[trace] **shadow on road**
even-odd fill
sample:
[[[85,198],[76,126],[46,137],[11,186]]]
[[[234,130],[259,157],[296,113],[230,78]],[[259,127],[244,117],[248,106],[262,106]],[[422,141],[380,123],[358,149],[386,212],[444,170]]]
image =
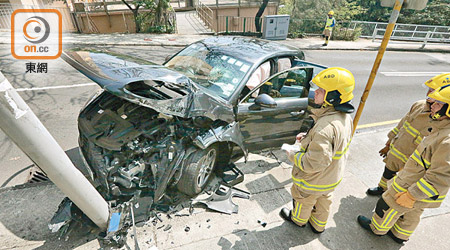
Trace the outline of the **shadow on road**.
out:
[[[350,195],[341,199],[338,212],[332,216],[336,226],[328,225],[325,232],[319,235],[313,233],[308,225],[304,228],[300,228],[289,222],[284,222],[280,225],[266,230],[238,230],[232,234],[240,238],[234,244],[223,236],[216,244],[223,249],[290,249],[294,247],[304,246],[317,239],[320,241],[321,245],[329,249],[379,249],[396,250],[402,247],[387,236],[379,237],[372,234],[362,229],[358,224],[356,218],[360,214],[370,217],[378,197],[372,197],[358,198]],[[313,243],[307,247],[315,248],[319,246]]]
[[[26,185],[19,185],[2,189],[0,193],[0,222],[2,226],[16,237],[27,241],[27,245],[34,241],[44,241],[44,244],[35,249],[72,249],[95,239],[96,235],[89,234],[87,231],[71,234],[71,238],[65,242],[65,239],[58,240],[58,235],[51,233],[48,227],[48,223],[56,211],[60,203],[65,196],[60,190],[49,181],[28,184]],[[84,165],[77,147],[66,151],[67,154],[77,168],[84,169]],[[33,164],[21,170],[27,169],[33,166]],[[17,247],[21,244],[13,244]],[[7,239],[14,237],[8,237]]]
[[[88,176],[88,173],[85,167],[84,163],[82,159],[79,151],[79,147],[77,147],[64,151],[71,160],[75,166],[77,168],[86,176]],[[33,164],[23,168],[10,176],[7,180],[0,185],[0,188],[6,187],[9,182],[10,182],[16,177],[20,174],[30,169],[36,165]]]

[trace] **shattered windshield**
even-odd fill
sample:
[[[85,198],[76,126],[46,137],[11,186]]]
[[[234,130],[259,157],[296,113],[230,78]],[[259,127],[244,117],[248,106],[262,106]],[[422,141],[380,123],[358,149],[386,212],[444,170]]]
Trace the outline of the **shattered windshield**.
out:
[[[223,54],[223,53],[210,48],[201,43],[196,43],[186,48],[165,64],[166,67],[181,73],[190,78],[200,86],[205,88],[211,92],[223,98],[228,99],[237,87],[252,65],[251,63]]]

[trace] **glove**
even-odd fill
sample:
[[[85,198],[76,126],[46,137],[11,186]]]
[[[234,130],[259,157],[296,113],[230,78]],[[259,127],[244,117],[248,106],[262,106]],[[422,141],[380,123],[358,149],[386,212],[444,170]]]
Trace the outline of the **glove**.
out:
[[[386,144],[386,146],[379,151],[380,157],[381,155],[384,159],[386,157],[388,152],[390,148],[390,144]]]
[[[398,204],[401,206],[408,208],[413,208],[413,206],[416,200],[407,190],[406,192],[402,192],[398,193],[395,194],[396,202]]]

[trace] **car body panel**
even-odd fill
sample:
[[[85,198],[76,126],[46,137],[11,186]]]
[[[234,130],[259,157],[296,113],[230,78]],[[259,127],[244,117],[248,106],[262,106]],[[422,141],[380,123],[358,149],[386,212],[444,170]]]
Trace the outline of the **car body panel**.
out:
[[[294,61],[293,66],[298,65],[305,70],[314,68],[314,75],[323,67],[300,60],[304,58],[303,53],[296,48],[258,39],[237,37],[214,37],[197,42],[207,46],[211,50],[217,50],[253,63],[228,99],[215,95],[188,77],[167,67],[153,64],[147,61],[105,51],[83,50],[73,50],[64,52],[62,58],[72,66],[98,84],[105,91],[87,104],[80,113],[79,122],[81,150],[88,163],[97,162],[96,177],[101,179],[99,184],[108,198],[119,195],[131,195],[131,190],[138,188],[153,188],[155,201],[161,198],[170,182],[179,180],[187,158],[195,151],[206,149],[216,143],[232,148],[236,148],[247,157],[248,151],[259,150],[274,146],[293,138],[297,132],[308,130],[305,121],[308,113],[310,97],[308,94],[309,84],[305,85],[300,98],[293,97],[277,100],[274,108],[255,107],[255,103],[239,103],[239,98],[247,80],[259,65],[268,60],[276,60],[280,57],[290,57]],[[151,183],[138,182],[136,178],[150,175],[150,171],[153,177]],[[280,92],[293,93],[299,89],[294,86],[287,86]],[[107,171],[114,171],[114,177]],[[156,136],[157,129],[162,133]],[[150,110],[144,112],[142,108]],[[118,155],[123,151],[123,156]]]

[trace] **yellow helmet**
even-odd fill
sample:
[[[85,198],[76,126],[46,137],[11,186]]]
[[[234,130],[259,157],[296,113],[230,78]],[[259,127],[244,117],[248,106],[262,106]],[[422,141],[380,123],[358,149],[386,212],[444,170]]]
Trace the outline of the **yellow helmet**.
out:
[[[435,100],[445,103],[445,104],[437,114],[435,114],[433,118],[436,119],[446,114],[449,118],[450,116],[450,84],[448,84],[438,88],[427,96],[434,99]]]
[[[328,15],[334,15],[334,11],[332,10],[328,12]]]
[[[445,85],[450,84],[450,73],[444,73],[433,77],[426,82],[425,81],[425,85],[429,87],[429,88],[436,89]]]
[[[346,103],[353,99],[353,92],[355,85],[355,80],[353,74],[349,70],[339,67],[332,67],[323,70],[315,76],[312,80],[313,83],[326,91],[324,99],[324,102],[329,105],[337,105],[341,104]]]

